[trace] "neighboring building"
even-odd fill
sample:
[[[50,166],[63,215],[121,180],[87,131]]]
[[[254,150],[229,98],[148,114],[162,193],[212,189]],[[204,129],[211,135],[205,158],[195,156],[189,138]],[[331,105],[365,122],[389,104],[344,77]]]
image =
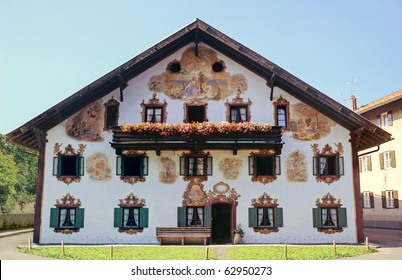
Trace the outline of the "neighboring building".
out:
[[[374,148],[361,152],[359,157],[360,165],[360,172],[363,209],[364,226],[369,227],[378,227],[402,229],[402,210],[399,197],[402,195],[402,183],[401,179],[402,169],[402,89],[396,92],[356,109],[355,111],[382,128],[391,134],[395,138],[391,141]]]
[[[391,140],[390,134],[259,55],[200,20],[197,20],[79,91],[7,135],[7,140],[40,151],[35,219],[34,240],[40,243],[79,243],[98,244],[105,243],[156,244],[160,236],[175,235],[177,239],[166,237],[162,242],[180,242],[185,235],[193,235],[183,241],[232,242],[231,231],[240,223],[245,231],[244,243],[328,243],[334,240],[341,243],[355,243],[363,240],[363,226],[357,153]]]

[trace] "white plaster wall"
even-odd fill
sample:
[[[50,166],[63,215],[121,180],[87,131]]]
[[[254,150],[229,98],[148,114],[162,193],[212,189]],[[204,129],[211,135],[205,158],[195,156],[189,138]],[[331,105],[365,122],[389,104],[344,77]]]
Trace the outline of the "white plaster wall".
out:
[[[41,243],[60,243],[63,239],[66,243],[107,244],[156,244],[155,232],[157,227],[177,227],[177,207],[182,206],[182,197],[188,183],[179,176],[174,184],[166,184],[159,182],[160,158],[152,151],[148,151],[149,161],[149,174],[146,178],[146,182],[132,185],[121,181],[119,176],[115,176],[115,152],[110,145],[112,134],[104,131],[105,142],[97,143],[79,141],[66,135],[64,122],[48,131],[46,154],[45,176],[42,209]],[[312,141],[302,141],[293,139],[290,132],[284,132],[283,137],[284,144],[281,157],[281,166],[282,174],[272,183],[264,184],[253,182],[248,174],[248,160],[251,150],[239,150],[237,155],[233,156],[231,151],[209,151],[213,157],[213,173],[204,184],[205,192],[210,191],[217,182],[224,181],[240,195],[237,210],[237,223],[241,223],[246,232],[244,243],[328,243],[335,240],[340,243],[356,243],[355,214],[351,157],[351,148],[349,142],[349,131],[336,124],[327,137]],[[62,151],[68,143],[78,150],[78,144],[82,143],[87,145],[84,155],[86,159],[97,152],[105,153],[113,169],[111,181],[95,182],[86,174],[81,178],[81,182],[67,185],[52,175],[53,146],[56,142],[63,143]],[[184,48],[177,53],[168,57],[160,63],[128,82],[128,86],[124,91],[124,101],[120,105],[120,115],[119,124],[141,122],[141,103],[144,98],[146,103],[152,96],[147,86],[150,76],[161,74],[172,59],[179,59]],[[269,99],[270,90],[266,85],[266,81],[230,60],[226,56],[218,55],[226,63],[227,71],[232,74],[241,73],[247,77],[248,91],[242,96],[244,100],[250,98],[253,103],[251,106],[252,122],[274,123],[272,103]],[[345,175],[337,182],[331,184],[319,183],[312,174],[312,163],[313,153],[310,145],[316,142],[321,150],[326,143],[335,148],[334,143],[343,143],[344,151]],[[342,200],[343,206],[347,208],[348,225],[343,232],[330,235],[318,232],[313,226],[312,213],[316,199],[323,197],[328,192]],[[265,192],[278,201],[279,207],[283,207],[283,216],[284,226],[276,233],[265,234],[255,233],[248,226],[248,211],[252,199],[260,196]],[[119,199],[124,199],[132,192],[138,197],[146,200],[145,207],[149,208],[149,226],[141,233],[131,235],[119,232],[113,225],[114,208],[118,207]],[[58,199],[62,198],[67,192],[82,201],[81,208],[85,208],[85,225],[79,232],[67,235],[54,232],[49,226],[50,210]],[[308,182],[289,182],[286,178],[285,162],[289,155],[296,150],[303,151],[308,163]],[[237,180],[226,180],[218,166],[220,161],[228,156],[243,159],[243,167]],[[168,123],[183,122],[183,101],[171,99],[160,92],[157,98],[168,101]],[[225,121],[225,100],[208,102],[208,117],[211,122]],[[300,101],[282,90],[275,88],[274,100],[282,96],[292,104]],[[179,158],[183,151],[162,151],[161,155],[175,160],[177,169],[179,169]],[[119,101],[119,91],[115,90],[103,98],[102,104],[112,97]]]

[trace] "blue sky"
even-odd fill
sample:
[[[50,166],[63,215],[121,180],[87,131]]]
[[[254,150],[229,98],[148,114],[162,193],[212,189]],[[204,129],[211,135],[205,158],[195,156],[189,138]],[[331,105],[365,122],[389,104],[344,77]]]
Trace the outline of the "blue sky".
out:
[[[402,0],[306,0],[258,1],[254,0],[240,1],[236,0],[226,1],[212,0],[196,1],[172,0],[168,1],[88,0],[0,0],[0,133],[5,134],[18,127],[110,71],[199,18],[341,103],[349,107],[349,97],[353,94],[357,96],[359,106],[402,89]]]

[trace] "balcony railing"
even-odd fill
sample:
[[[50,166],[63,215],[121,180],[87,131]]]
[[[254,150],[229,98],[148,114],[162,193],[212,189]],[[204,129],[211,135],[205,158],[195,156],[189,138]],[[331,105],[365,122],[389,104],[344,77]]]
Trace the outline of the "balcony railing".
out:
[[[142,123],[144,124],[125,125],[113,128],[113,139],[110,145],[116,149],[117,154],[122,150],[155,150],[159,156],[161,150],[204,150],[206,149],[233,150],[233,154],[237,154],[237,150],[242,149],[274,149],[276,154],[280,154],[283,145],[282,140],[282,131],[281,127],[264,124],[240,123],[213,123],[171,124],[158,124]]]

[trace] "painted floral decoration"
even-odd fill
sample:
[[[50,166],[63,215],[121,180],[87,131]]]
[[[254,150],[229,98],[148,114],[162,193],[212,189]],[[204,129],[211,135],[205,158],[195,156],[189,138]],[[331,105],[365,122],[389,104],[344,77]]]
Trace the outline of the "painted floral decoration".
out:
[[[253,123],[249,122],[237,123],[222,122],[218,123],[205,122],[181,123],[166,124],[166,123],[147,123],[132,124],[126,123],[121,126],[122,132],[141,134],[149,134],[166,136],[173,135],[181,135],[186,137],[196,135],[203,136],[207,136],[211,134],[250,133],[264,133],[272,131],[272,125],[261,123]]]

